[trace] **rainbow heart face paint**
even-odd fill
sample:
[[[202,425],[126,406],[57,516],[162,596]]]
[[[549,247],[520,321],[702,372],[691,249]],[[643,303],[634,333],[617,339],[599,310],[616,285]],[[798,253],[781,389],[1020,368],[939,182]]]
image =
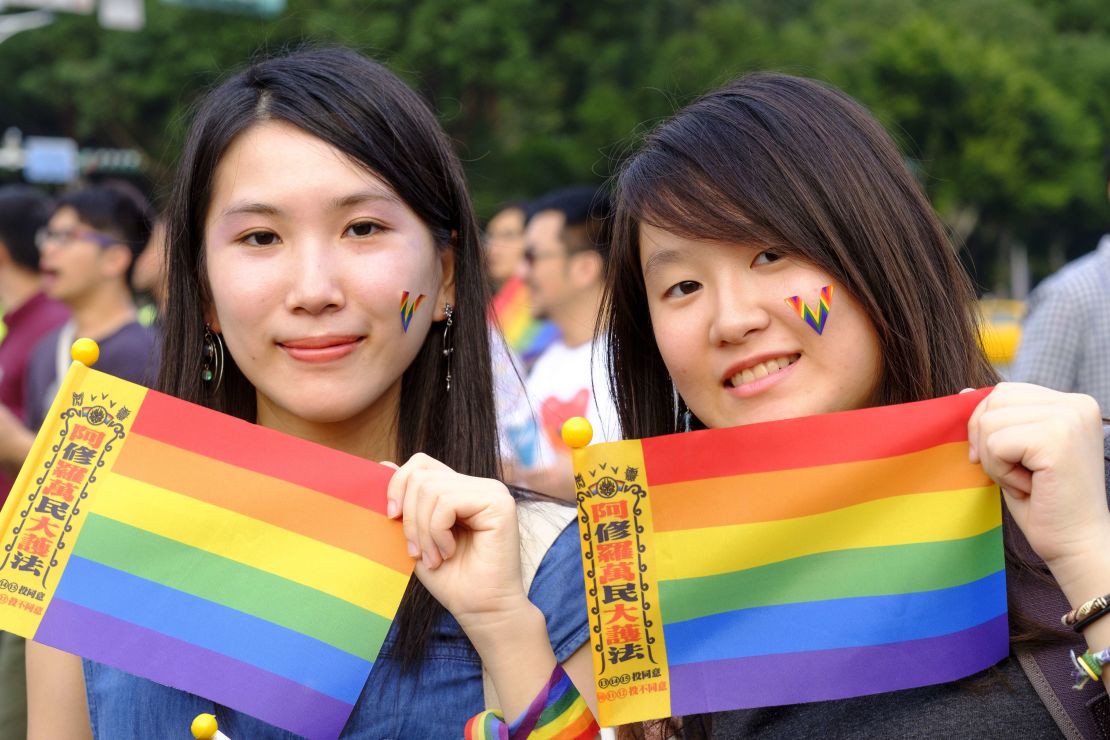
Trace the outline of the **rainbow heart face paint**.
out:
[[[825,327],[831,305],[833,290],[832,284],[821,287],[818,311],[816,316],[808,304],[797,295],[786,298],[785,301],[791,306],[801,319],[807,323],[817,334],[821,335]]]
[[[401,320],[403,331],[406,333],[414,313],[426,296],[423,294],[418,294],[414,301],[410,302],[410,291],[403,291],[401,296],[400,307]]]

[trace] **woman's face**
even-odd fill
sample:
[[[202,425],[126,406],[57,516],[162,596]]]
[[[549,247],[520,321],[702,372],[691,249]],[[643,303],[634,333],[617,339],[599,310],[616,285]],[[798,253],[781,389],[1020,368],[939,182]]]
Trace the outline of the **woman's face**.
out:
[[[640,227],[640,257],[654,334],[664,361],[682,398],[697,418],[711,429],[861,408],[871,404],[882,371],[880,348],[874,327],[857,302],[820,269],[761,247],[686,239],[649,225]],[[818,319],[822,287],[833,285],[831,305],[819,335],[787,300],[796,296],[809,306]]]
[[[222,333],[231,356],[257,391],[260,423],[284,428],[300,422],[331,423],[361,419],[394,420],[401,376],[416,355],[434,319],[443,319],[444,301],[453,301],[453,250],[438,250],[427,227],[387,184],[326,143],[287,123],[267,122],[252,126],[235,139],[218,164],[205,224],[205,251],[212,302],[207,318],[213,329]],[[426,296],[414,311],[406,332],[402,325],[400,306],[403,291]]]

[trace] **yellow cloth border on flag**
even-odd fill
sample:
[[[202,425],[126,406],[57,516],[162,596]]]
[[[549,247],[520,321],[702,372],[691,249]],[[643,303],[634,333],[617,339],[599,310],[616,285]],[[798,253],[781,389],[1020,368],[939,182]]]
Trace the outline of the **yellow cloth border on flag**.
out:
[[[660,606],[650,496],[646,483],[642,446],[637,439],[574,450],[580,539],[586,569],[584,574],[590,623],[595,683],[601,725],[612,726],[650,717],[670,717],[670,681]]]
[[[82,388],[90,369],[77,361],[70,366],[0,514],[0,531],[4,532],[0,554],[0,605],[6,630],[29,639],[34,637],[53,596],[92,503],[93,481],[109,472],[147,391],[143,388],[99,373],[93,388]],[[55,481],[74,484],[70,501],[48,492]],[[72,446],[98,450],[96,459],[86,463],[74,456]],[[79,483],[62,478],[63,471],[83,477]],[[104,433],[99,445],[93,446],[89,438]],[[56,517],[65,503],[64,518]]]

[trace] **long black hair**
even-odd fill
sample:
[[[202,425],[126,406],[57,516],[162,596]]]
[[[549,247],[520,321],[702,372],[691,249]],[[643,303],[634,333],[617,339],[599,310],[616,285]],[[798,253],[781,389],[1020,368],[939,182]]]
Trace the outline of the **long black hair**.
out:
[[[486,315],[487,291],[482,272],[478,228],[462,169],[449,141],[428,105],[387,68],[347,48],[304,50],[255,64],[220,85],[201,102],[190,128],[166,213],[168,294],[163,324],[165,334],[159,386],[163,392],[255,422],[257,393],[231,357],[227,357],[223,384],[213,395],[202,380],[202,351],[206,309],[212,304],[204,250],[204,226],[217,166],[232,141],[257,122],[284,121],[329,144],[388,184],[430,231],[439,250],[454,249],[456,308],[450,333],[455,351],[451,356],[452,390],[445,389],[446,359],[442,351],[444,322],[433,324],[416,358],[402,376],[399,411],[395,424],[400,460],[422,451],[469,476],[498,477],[497,445]],[[407,669],[417,663],[442,608],[414,577],[399,608],[396,654]]]

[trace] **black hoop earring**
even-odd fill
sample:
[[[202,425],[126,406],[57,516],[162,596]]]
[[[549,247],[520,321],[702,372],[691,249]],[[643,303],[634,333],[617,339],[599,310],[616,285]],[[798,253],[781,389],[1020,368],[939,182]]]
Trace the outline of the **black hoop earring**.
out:
[[[445,356],[447,365],[446,374],[446,389],[449,393],[451,389],[451,356],[454,351],[454,347],[449,345],[449,332],[453,324],[453,319],[454,307],[449,303],[445,301],[445,309],[446,321],[443,336],[443,345],[442,354]]]
[[[202,379],[211,394],[215,394],[221,386],[224,372],[225,346],[221,335],[215,332],[214,333],[206,323],[202,349]]]

